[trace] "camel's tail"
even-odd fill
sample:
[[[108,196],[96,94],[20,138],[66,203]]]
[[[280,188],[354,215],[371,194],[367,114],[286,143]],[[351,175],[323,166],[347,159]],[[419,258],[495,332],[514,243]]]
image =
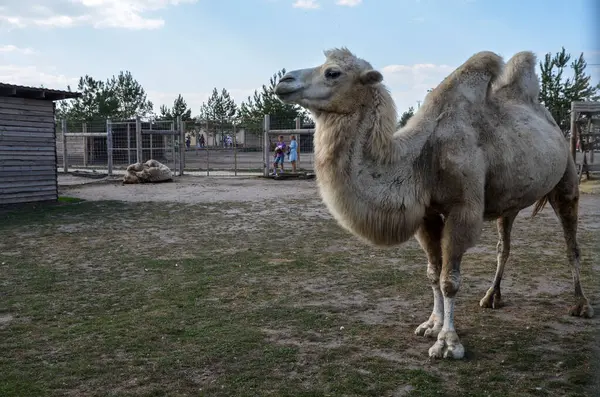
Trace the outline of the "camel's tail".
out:
[[[507,99],[519,99],[527,102],[534,103],[538,102],[539,90],[539,80],[535,70],[537,60],[536,55],[529,51],[523,51],[516,54],[507,62],[504,71],[494,85],[493,91],[498,95],[503,96]]]
[[[455,101],[459,98],[465,99],[471,103],[480,103],[485,101],[490,87],[490,83],[494,82],[501,74],[504,64],[502,58],[498,55],[489,51],[482,51],[473,55],[453,72],[437,87],[429,94],[426,100],[426,104],[442,104]]]
[[[531,216],[531,218],[535,217],[539,212],[541,212],[547,203],[549,198],[549,194],[547,194],[536,202],[533,210]]]

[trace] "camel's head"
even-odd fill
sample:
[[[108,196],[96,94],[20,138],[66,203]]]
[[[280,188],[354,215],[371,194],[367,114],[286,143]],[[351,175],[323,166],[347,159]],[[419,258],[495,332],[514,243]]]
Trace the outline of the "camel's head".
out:
[[[374,69],[368,62],[355,56],[348,50],[343,48],[325,51],[326,60],[324,64],[313,68],[295,70],[287,73],[281,78],[275,89],[275,93],[284,103],[294,103],[304,107],[313,112],[319,113],[323,112],[330,113],[351,113],[369,99],[367,94],[372,86],[379,84],[383,79],[382,74]]]

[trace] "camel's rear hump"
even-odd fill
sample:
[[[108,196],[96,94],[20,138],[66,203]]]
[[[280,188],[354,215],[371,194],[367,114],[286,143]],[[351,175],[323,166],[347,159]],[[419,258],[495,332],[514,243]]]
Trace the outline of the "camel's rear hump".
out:
[[[504,99],[511,100],[520,100],[531,103],[537,102],[539,93],[539,79],[535,72],[535,68],[537,61],[535,54],[529,51],[523,51],[516,54],[507,62],[504,70],[498,80],[494,83],[493,90],[495,95]]]
[[[429,94],[428,99],[433,104],[440,103],[454,102],[458,100],[465,100],[471,103],[480,103],[484,101],[488,93],[490,87],[490,83],[496,80],[501,74],[503,67],[503,62],[501,57],[494,53],[489,51],[481,51],[472,56],[454,71],[437,87]]]

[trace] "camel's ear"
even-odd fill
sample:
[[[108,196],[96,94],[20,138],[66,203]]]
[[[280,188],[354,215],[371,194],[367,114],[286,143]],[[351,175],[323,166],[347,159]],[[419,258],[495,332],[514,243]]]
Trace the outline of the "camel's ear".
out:
[[[383,80],[383,76],[382,75],[379,71],[371,69],[366,71],[362,72],[360,76],[360,80],[363,84],[367,85],[371,85],[379,83]]]

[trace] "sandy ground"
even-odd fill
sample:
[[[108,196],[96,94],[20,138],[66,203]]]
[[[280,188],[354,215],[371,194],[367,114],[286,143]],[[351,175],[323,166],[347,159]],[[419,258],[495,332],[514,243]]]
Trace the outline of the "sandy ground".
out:
[[[263,202],[267,200],[284,201],[288,199],[302,199],[319,198],[314,180],[282,180],[278,181],[259,177],[241,178],[228,177],[224,178],[213,178],[186,176],[174,178],[174,182],[159,184],[122,185],[119,180],[96,180],[68,175],[59,175],[60,194],[90,200],[112,200],[138,202],[150,201],[167,202],[176,202],[189,204],[202,203],[215,203],[223,201],[236,202]]]
[[[90,200],[113,200],[135,202],[177,202],[189,204],[202,203],[216,203],[224,201],[235,202],[263,202],[267,201],[282,202],[289,200],[320,199],[314,180],[275,180],[258,177],[204,177],[186,176],[174,178],[174,182],[152,185],[148,184],[138,185],[121,185],[119,178],[98,180],[68,175],[59,175],[60,194]],[[600,214],[600,195],[594,194],[582,194],[579,211],[583,214]],[[521,216],[529,216],[531,210],[527,209],[521,212]],[[552,212],[549,207],[545,211]]]

